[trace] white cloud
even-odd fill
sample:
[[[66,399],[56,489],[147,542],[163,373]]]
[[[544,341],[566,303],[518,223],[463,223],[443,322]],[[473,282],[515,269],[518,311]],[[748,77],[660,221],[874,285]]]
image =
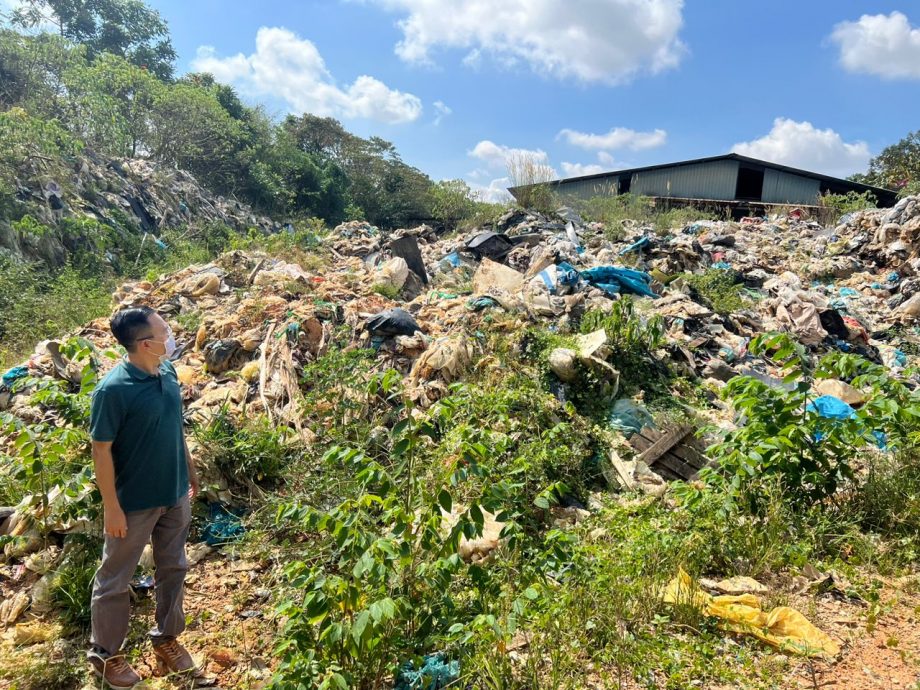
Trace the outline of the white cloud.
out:
[[[562,162],[561,167],[565,177],[576,177],[600,173],[608,171],[606,167],[598,164],[585,164],[566,162]]]
[[[483,161],[489,167],[493,169],[505,169],[513,159],[527,158],[538,164],[548,165],[548,154],[544,151],[539,149],[533,150],[518,148],[513,148],[503,145],[499,145],[489,140],[481,140],[472,150],[468,151],[468,155]]]
[[[442,102],[444,101],[437,100],[433,102],[436,114],[433,124],[437,127],[444,118],[452,114],[452,109]]]
[[[503,203],[513,200],[513,196],[506,190],[511,185],[511,181],[509,177],[494,178],[488,185],[468,181],[471,190],[481,201],[493,203]]]
[[[598,161],[609,168],[615,165],[615,160],[613,156],[609,153],[605,151],[599,151],[597,155]]]
[[[232,84],[249,96],[269,96],[283,99],[292,111],[350,119],[361,118],[392,124],[415,121],[422,114],[422,102],[414,95],[392,89],[373,77],[365,75],[358,76],[352,84],[344,88],[337,85],[315,45],[309,40],[300,38],[287,29],[262,27],[256,34],[256,52],[247,56],[241,53],[227,57],[218,57],[213,47],[201,46],[192,64],[193,70],[212,73],[217,81]]]
[[[862,15],[858,21],[845,21],[836,25],[830,39],[840,47],[840,63],[849,71],[872,74],[891,79],[900,78],[920,79],[920,29],[911,26],[907,17],[901,12],[894,11],[889,15]]]
[[[839,134],[830,128],[822,130],[815,128],[809,121],[798,122],[782,117],[774,119],[773,127],[767,135],[751,141],[735,144],[732,151],[743,155],[835,176],[842,177],[865,170],[871,157],[867,142],[860,141],[846,143]]]
[[[570,144],[588,150],[612,150],[627,149],[635,151],[658,147],[666,143],[667,135],[666,130],[658,129],[647,132],[639,132],[625,127],[615,127],[605,134],[596,134],[580,132],[570,129],[562,129],[556,137],[564,139]]]
[[[617,84],[628,81],[640,73],[657,73],[676,66],[686,50],[679,37],[683,22],[683,0],[495,0],[367,0],[403,16],[397,23],[404,36],[396,46],[397,56],[412,64],[433,64],[432,53],[436,48],[451,48],[467,51],[464,64],[478,66],[489,56],[502,67],[527,65],[536,73],[561,79]]]

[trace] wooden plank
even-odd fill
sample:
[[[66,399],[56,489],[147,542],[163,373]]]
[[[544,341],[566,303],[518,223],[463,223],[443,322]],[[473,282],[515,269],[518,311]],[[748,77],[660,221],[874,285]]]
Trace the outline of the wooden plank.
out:
[[[611,450],[609,454],[609,460],[620,481],[625,488],[630,490],[635,488],[635,482],[631,474],[626,468],[616,452],[617,451]]]
[[[701,469],[706,466],[708,459],[696,449],[686,444],[682,444],[672,447],[669,452],[691,465],[697,469]]]
[[[642,452],[653,445],[654,441],[641,436],[638,434],[634,434],[630,439],[630,445],[639,452]]]
[[[663,454],[656,459],[654,466],[651,466],[654,471],[658,472],[662,469],[668,469],[679,478],[688,479],[695,473],[695,469],[669,454]]]
[[[675,428],[665,433],[651,446],[641,453],[639,459],[651,466],[654,461],[664,453],[677,444],[690,433],[690,426],[683,425]]]

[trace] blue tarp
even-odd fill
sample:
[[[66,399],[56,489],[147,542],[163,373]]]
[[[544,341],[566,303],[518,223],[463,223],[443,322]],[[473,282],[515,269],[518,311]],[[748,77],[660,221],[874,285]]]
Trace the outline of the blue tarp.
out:
[[[210,546],[217,546],[238,541],[243,537],[245,531],[241,522],[241,517],[231,510],[218,503],[211,503],[208,519],[202,533],[203,540]]]
[[[581,275],[587,282],[609,294],[615,294],[620,293],[641,295],[655,298],[659,297],[650,288],[652,278],[649,274],[631,269],[608,266],[601,266],[582,271]]]
[[[14,383],[18,380],[27,376],[28,374],[28,367],[24,366],[15,366],[2,375],[2,382],[4,386],[11,389]]]

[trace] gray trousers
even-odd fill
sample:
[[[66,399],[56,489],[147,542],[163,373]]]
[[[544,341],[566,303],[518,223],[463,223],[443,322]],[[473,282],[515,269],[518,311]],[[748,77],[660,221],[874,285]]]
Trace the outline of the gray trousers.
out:
[[[129,587],[146,544],[151,541],[155,565],[156,625],[149,633],[154,644],[167,641],[176,637],[186,629],[183,608],[184,581],[187,570],[185,546],[189,530],[191,513],[187,495],[174,506],[126,513],[127,535],[123,539],[106,535],[101,564],[95,575],[91,604],[91,643],[110,654],[119,653],[129,628],[130,606]]]

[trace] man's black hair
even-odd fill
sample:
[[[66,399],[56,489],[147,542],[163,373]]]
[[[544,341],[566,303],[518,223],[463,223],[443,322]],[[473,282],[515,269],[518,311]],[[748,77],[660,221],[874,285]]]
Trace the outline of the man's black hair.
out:
[[[113,316],[110,322],[112,332],[118,342],[130,352],[134,351],[137,339],[144,336],[150,328],[149,316],[156,312],[149,306],[141,306],[122,309]]]

